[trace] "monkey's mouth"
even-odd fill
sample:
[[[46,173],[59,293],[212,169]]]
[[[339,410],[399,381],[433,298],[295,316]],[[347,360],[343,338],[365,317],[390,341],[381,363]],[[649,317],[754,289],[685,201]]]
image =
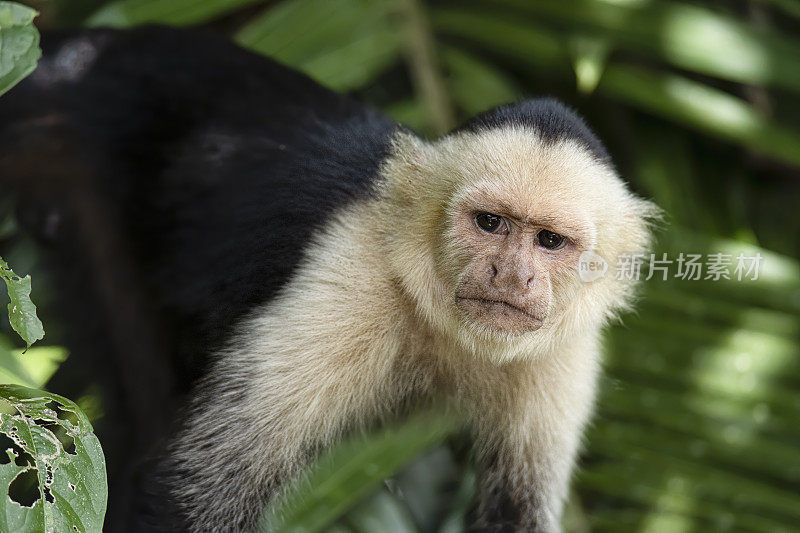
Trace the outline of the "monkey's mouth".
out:
[[[506,331],[519,332],[538,329],[542,324],[543,318],[505,300],[479,297],[456,296],[456,304],[460,309],[479,321],[488,323],[493,326]]]

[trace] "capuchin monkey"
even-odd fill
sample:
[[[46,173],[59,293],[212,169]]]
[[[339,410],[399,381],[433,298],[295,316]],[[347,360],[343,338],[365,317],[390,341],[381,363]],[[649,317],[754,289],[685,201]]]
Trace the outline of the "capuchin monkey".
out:
[[[176,403],[188,385],[179,381],[207,359],[209,363],[161,456],[162,499],[175,531],[253,531],[263,508],[308,469],[317,455],[350,433],[394,418],[408,406],[447,401],[466,419],[478,475],[477,499],[467,527],[474,531],[559,531],[563,505],[584,428],[592,412],[600,364],[600,329],[631,302],[634,282],[613,275],[616,258],[646,251],[654,205],[633,195],[616,172],[601,142],[574,112],[553,99],[527,100],[482,113],[440,139],[424,140],[371,109],[325,89],[300,74],[199,31],[147,28],[121,32],[104,30],[44,38],[45,58],[32,76],[0,100],[0,146],[0,176],[42,216],[20,215],[25,231],[87,258],[89,278],[110,322],[111,357],[134,358],[118,381],[127,395],[152,384],[151,414]],[[605,276],[583,283],[576,265],[584,252],[592,252],[612,265]],[[169,361],[161,378],[153,353]],[[122,297],[125,323],[113,317]],[[105,285],[123,284],[116,293]]]

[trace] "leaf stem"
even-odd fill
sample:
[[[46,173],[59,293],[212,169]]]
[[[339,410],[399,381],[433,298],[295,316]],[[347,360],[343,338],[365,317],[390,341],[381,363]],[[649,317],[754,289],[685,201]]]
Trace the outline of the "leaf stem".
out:
[[[438,134],[445,133],[455,125],[455,115],[452,102],[449,97],[441,69],[436,56],[435,41],[429,20],[424,8],[418,0],[396,0],[398,11],[402,17],[405,34],[405,53],[415,90],[428,116],[431,127]]]

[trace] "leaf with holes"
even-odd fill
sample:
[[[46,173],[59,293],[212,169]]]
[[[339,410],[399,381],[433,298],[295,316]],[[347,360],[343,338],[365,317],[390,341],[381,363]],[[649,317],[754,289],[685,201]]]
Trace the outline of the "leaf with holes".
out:
[[[0,531],[29,532],[58,531],[101,531],[107,503],[107,486],[104,456],[99,442],[86,415],[71,401],[58,395],[14,385],[1,385],[0,390],[0,466],[0,487],[5,487],[8,495],[0,506]]]
[[[31,285],[31,276],[20,277],[13,272],[0,257],[0,277],[6,284],[10,302],[8,306],[9,319],[12,327],[26,343],[28,347],[35,342],[43,338],[44,334],[43,326],[36,314],[36,307],[30,299]]]
[[[39,46],[40,36],[32,22],[38,13],[34,10],[16,3],[0,1],[0,95],[7,91],[34,70],[41,53]]]

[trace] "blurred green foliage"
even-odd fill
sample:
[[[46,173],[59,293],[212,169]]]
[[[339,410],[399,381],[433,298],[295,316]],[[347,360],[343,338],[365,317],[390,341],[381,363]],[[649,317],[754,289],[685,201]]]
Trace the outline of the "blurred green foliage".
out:
[[[371,103],[427,135],[439,135],[470,114],[523,96],[552,94],[578,107],[608,145],[620,170],[638,192],[655,200],[667,213],[655,250],[674,259],[681,253],[763,254],[759,280],[692,281],[655,278],[645,283],[639,308],[606,335],[607,373],[565,523],[568,530],[664,532],[722,530],[775,532],[796,530],[800,519],[800,217],[800,5],[797,0],[492,0],[289,0],[268,2],[253,0],[34,0],[43,26],[104,25],[123,27],[145,23],[202,24],[224,32],[241,45],[305,71],[325,85]],[[353,508],[354,495],[375,484],[375,478],[398,470],[395,458],[368,453],[386,443],[383,433],[324,467],[308,496],[324,498],[329,512],[294,516],[292,524],[333,531],[458,531],[471,494],[474,474],[464,465],[457,432]],[[445,438],[445,433],[420,432],[406,444],[415,451]],[[352,476],[334,476],[339,468],[351,468]]]

